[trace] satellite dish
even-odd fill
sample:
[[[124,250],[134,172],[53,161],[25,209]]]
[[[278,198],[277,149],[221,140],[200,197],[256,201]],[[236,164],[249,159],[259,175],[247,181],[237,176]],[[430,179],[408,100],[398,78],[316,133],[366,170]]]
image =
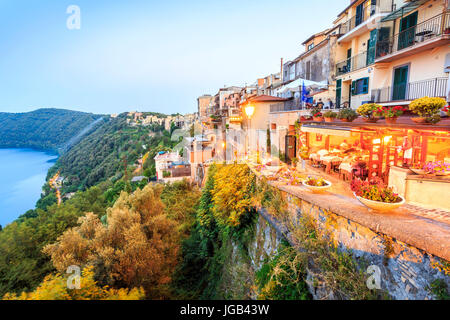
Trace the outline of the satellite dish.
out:
[[[295,92],[294,97],[297,99],[301,98],[300,97],[300,92]]]

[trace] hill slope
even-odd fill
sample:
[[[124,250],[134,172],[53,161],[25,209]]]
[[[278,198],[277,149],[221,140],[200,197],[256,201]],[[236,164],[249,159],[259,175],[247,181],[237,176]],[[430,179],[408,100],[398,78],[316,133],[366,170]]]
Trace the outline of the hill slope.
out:
[[[126,159],[129,166],[129,173],[131,174],[135,168],[136,161],[143,155],[148,152],[149,156],[146,164],[144,168],[154,164],[153,158],[159,150],[169,150],[179,142],[171,141],[170,133],[158,127],[144,127],[140,126],[134,127],[129,126],[126,121],[126,115],[122,114],[117,118],[108,121],[99,126],[88,134],[78,143],[60,157],[57,162],[48,172],[48,178],[52,176],[59,170],[66,179],[64,183],[63,192],[71,192],[88,188],[113,177],[119,179],[123,176],[124,170],[124,159]]]
[[[95,121],[102,117],[101,116],[88,113],[58,109],[41,109],[26,113],[0,113],[0,147],[49,149],[57,150]]]

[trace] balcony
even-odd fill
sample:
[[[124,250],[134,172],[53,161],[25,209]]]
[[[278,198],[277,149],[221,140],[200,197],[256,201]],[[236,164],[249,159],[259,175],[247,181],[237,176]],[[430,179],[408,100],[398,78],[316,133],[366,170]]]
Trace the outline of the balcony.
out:
[[[366,51],[350,58],[336,64],[336,76],[340,76],[344,74],[358,70],[368,66],[374,63],[375,53],[375,48],[373,48],[368,51]]]
[[[302,103],[301,101],[293,100],[289,100],[289,101],[273,104],[270,105],[270,111],[271,113],[275,112],[279,112],[294,111],[302,110]]]
[[[376,22],[381,18],[385,16],[393,10],[393,5],[391,0],[379,0],[377,4],[368,4],[371,2],[367,1],[366,3],[360,11],[354,16],[341,25],[340,32],[343,36],[339,40],[339,42],[345,42],[350,40],[354,37],[359,35],[365,32],[376,28]]]
[[[415,26],[405,30],[385,40],[379,41],[377,43],[376,62],[389,62],[406,56],[410,54],[412,49],[416,53],[427,50],[440,45],[450,44],[450,12],[445,12],[447,13],[438,15]]]
[[[411,101],[415,99],[427,96],[430,97],[441,97],[445,99],[448,80],[448,78],[433,78],[433,79],[396,85],[394,86],[377,89],[372,90],[372,101],[376,103],[387,103],[399,101]]]

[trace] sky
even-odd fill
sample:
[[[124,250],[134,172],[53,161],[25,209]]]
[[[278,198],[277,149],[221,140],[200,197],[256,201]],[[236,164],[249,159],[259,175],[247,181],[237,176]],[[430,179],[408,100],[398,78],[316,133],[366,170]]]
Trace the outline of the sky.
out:
[[[197,97],[203,94],[214,94],[223,86],[252,84],[259,78],[280,71],[280,58],[287,60],[295,58],[304,50],[301,43],[311,35],[330,27],[337,14],[347,6],[349,0],[245,1],[162,0],[70,0],[0,0],[0,112],[25,112],[40,108],[55,107],[103,114],[124,112],[132,110],[171,113],[188,113],[197,111]],[[66,10],[71,4],[80,7],[80,29],[68,29],[67,22],[73,15]]]

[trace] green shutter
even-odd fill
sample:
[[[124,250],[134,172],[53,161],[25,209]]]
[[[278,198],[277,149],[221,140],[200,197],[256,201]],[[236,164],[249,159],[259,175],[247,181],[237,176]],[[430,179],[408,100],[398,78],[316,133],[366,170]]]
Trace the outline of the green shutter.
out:
[[[361,93],[362,94],[367,94],[369,91],[369,78],[367,77],[362,79],[363,83],[363,89]]]
[[[356,81],[352,81],[351,88],[351,93],[352,95],[356,95]]]

